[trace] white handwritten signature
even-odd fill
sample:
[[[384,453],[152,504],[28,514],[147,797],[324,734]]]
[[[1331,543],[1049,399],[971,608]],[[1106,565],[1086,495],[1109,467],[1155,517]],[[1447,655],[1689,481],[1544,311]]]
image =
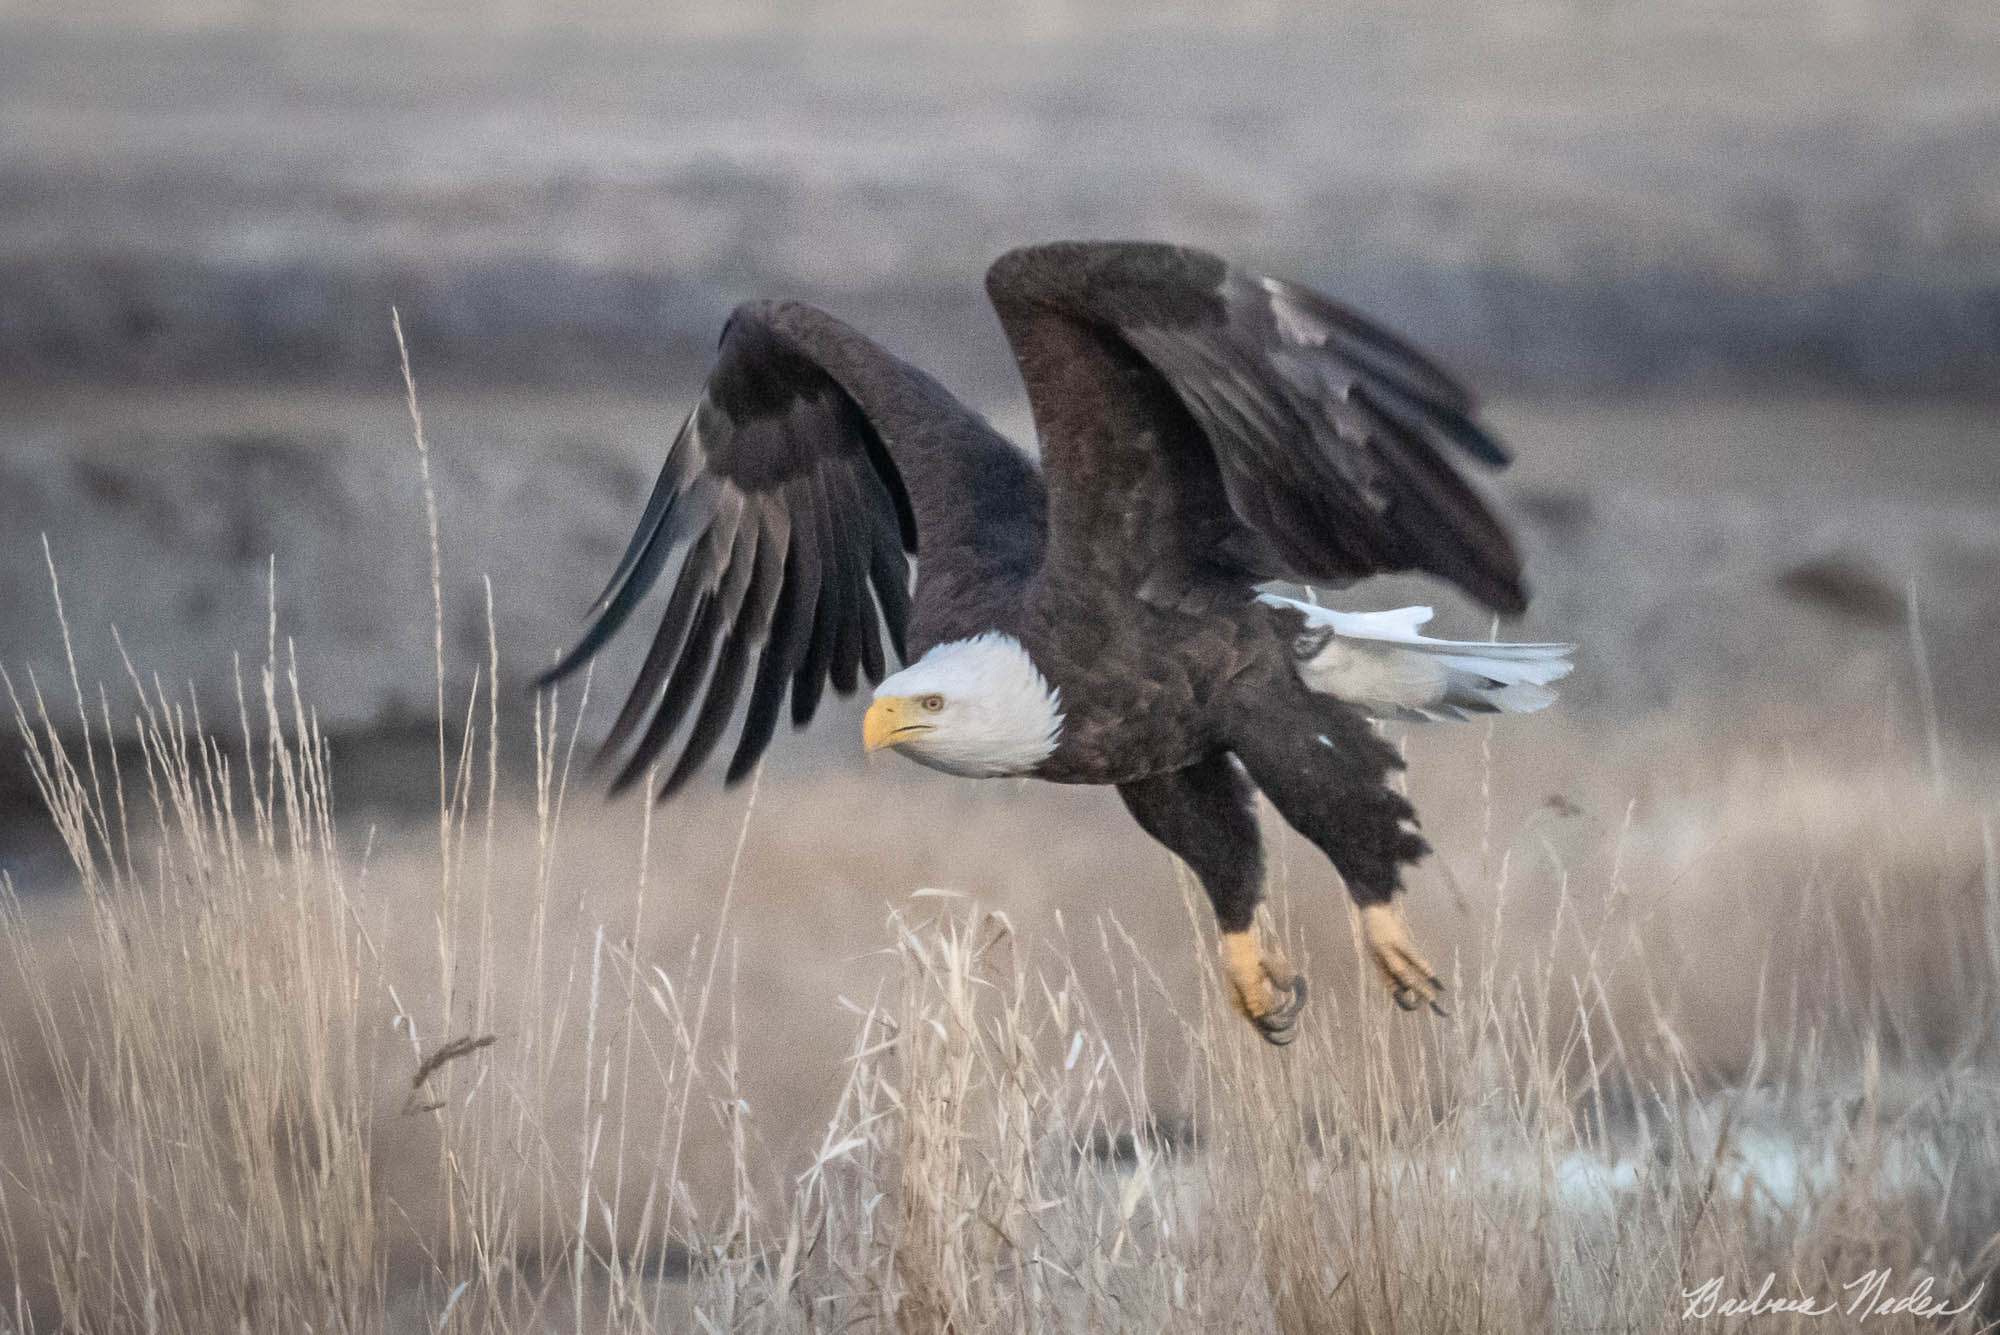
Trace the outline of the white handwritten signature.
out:
[[[1888,1268],[1871,1269],[1840,1287],[1846,1299],[1810,1294],[1776,1295],[1776,1273],[1767,1273],[1755,1293],[1732,1297],[1723,1295],[1724,1278],[1718,1275],[1683,1293],[1683,1319],[1773,1315],[1825,1316],[1837,1312],[1856,1320],[1907,1314],[1926,1319],[1948,1319],[1968,1312],[1983,1294],[1984,1280],[1962,1303],[1933,1293],[1935,1280],[1925,1276],[1897,1296],[1889,1293],[1894,1271]]]

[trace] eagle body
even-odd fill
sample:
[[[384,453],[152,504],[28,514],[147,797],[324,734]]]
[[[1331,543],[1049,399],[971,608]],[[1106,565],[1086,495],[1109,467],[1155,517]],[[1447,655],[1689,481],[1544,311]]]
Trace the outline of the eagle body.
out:
[[[1120,784],[1178,770],[1198,760],[1223,741],[1222,707],[1233,679],[1262,656],[1281,657],[1285,649],[1257,608],[1242,602],[1215,616],[1197,617],[1128,600],[1115,602],[1052,578],[1032,587],[1017,634],[1024,651],[1060,695],[1063,723],[1055,751],[1030,773],[1035,777],[1061,783]],[[1081,639],[1068,627],[1091,626],[1096,633]]]
[[[614,790],[646,778],[681,737],[658,796],[675,794],[742,717],[726,781],[744,778],[768,747],[787,702],[794,727],[808,724],[823,693],[875,687],[863,738],[948,773],[1116,786],[1139,825],[1190,865],[1216,909],[1225,967],[1238,1005],[1274,1043],[1292,1037],[1305,983],[1251,933],[1263,880],[1256,793],[1328,856],[1360,908],[1365,940],[1400,1003],[1435,1002],[1440,987],[1391,905],[1403,868],[1426,852],[1409,805],[1387,782],[1400,760],[1367,720],[1526,711],[1547,704],[1569,646],[1448,642],[1418,634],[1428,609],[1355,615],[1278,595],[1268,585],[1341,586],[1374,572],[1427,570],[1510,615],[1528,599],[1512,540],[1450,458],[1502,464],[1507,456],[1475,420],[1471,394],[1429,359],[1366,318],[1304,289],[1238,270],[1199,250],[1147,243],[1054,243],[1011,251],[988,270],[987,289],[1017,359],[1041,445],[1039,460],[1007,440],[936,381],[828,314],[797,302],[746,302],[727,321],[709,382],[673,442],[635,533],[578,643],[544,678],[557,679],[590,658],[672,571],[653,642],[603,750],[624,757]]]

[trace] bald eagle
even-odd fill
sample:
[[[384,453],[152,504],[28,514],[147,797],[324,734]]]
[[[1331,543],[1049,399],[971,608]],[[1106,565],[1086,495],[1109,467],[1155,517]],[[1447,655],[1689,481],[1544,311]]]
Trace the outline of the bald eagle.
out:
[[[1306,995],[1305,980],[1253,930],[1264,881],[1256,792],[1329,858],[1359,906],[1365,944],[1399,1006],[1437,1005],[1442,985],[1393,906],[1404,868],[1428,852],[1409,803],[1386,782],[1401,760],[1368,721],[1531,711],[1548,704],[1570,645],[1439,641],[1419,634],[1429,609],[1347,614],[1269,591],[1269,584],[1340,586],[1376,572],[1422,571],[1447,579],[1499,614],[1528,604],[1516,545],[1449,458],[1507,462],[1463,385],[1399,337],[1314,291],[1237,269],[1200,250],[1154,243],[1055,243],[1015,249],[991,265],[985,282],[1024,379],[1041,447],[1039,465],[933,379],[828,314],[798,302],[749,301],[726,320],[715,364],[580,640],[542,679],[557,681],[598,652],[680,556],[650,649],[603,746],[619,791],[648,775],[684,724],[686,736],[657,793],[671,798],[712,753],[749,692],[726,783],[745,778],[771,742],[788,695],[794,728],[808,724],[827,685],[842,696],[874,683],[862,740],[948,774],[1115,786],[1138,824],[1192,868],[1214,906],[1226,979],[1237,1007],[1271,1043],[1290,1042]],[[902,668],[890,673],[883,631]]]

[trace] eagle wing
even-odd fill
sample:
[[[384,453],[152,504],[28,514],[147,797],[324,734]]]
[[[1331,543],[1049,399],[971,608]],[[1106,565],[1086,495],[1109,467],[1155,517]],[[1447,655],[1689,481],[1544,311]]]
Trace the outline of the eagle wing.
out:
[[[1449,461],[1454,452],[1499,467],[1508,455],[1475,420],[1472,394],[1429,358],[1356,312],[1301,287],[1237,270],[1200,250],[1150,243],[1058,243],[1012,250],[989,269],[986,286],[1014,349],[1033,405],[1051,495],[1050,559],[1087,565],[1102,577],[1124,580],[1148,601],[1200,611],[1226,585],[1275,579],[1338,584],[1378,572],[1420,570],[1447,578],[1496,611],[1516,613],[1527,605],[1520,558],[1507,532]]]
[[[625,625],[678,553],[682,555],[652,643],[599,758],[628,751],[611,787],[620,792],[644,775],[693,713],[680,754],[658,793],[662,801],[683,786],[723,738],[748,680],[750,698],[725,782],[736,783],[753,768],[773,737],[787,692],[795,727],[809,722],[828,683],[842,695],[884,677],[883,628],[898,657],[907,659],[913,609],[909,559],[923,545],[944,582],[966,583],[994,564],[1008,570],[1039,554],[1041,493],[1032,465],[933,381],[830,316],[794,302],[738,306],[723,329],[716,365],[670,448],[630,543],[589,615],[594,619],[574,647],[539,680],[544,686],[573,673]],[[975,521],[960,476],[987,473],[1014,483],[1005,502]]]

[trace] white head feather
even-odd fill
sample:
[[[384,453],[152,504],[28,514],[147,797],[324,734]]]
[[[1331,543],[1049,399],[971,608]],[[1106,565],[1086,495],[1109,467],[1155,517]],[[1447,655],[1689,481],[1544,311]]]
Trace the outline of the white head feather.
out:
[[[1026,773],[1056,750],[1063,723],[1059,691],[1051,687],[1018,640],[1001,632],[988,632],[972,638],[936,645],[913,665],[885,679],[874,691],[875,698],[940,696],[942,707],[925,718],[931,730],[896,745],[898,750],[926,766],[964,777],[994,777]]]

